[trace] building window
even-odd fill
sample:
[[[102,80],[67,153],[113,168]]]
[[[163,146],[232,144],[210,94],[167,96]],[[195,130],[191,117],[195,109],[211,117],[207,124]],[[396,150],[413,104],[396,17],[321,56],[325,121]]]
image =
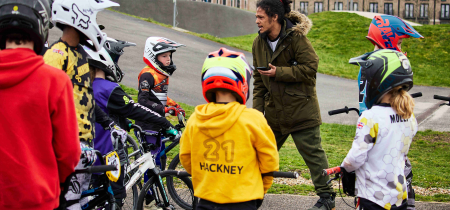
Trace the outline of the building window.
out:
[[[335,2],[335,9],[333,10],[343,10],[343,2]]]
[[[376,13],[378,13],[378,3],[370,3],[369,6],[369,12]]]
[[[393,3],[385,3],[384,6],[384,14],[393,15]]]
[[[237,8],[240,8],[240,0],[236,0],[237,3],[236,4]]]
[[[413,18],[414,10],[414,5],[411,3],[406,3],[405,6],[405,18]]]
[[[244,6],[246,10],[247,8],[247,0],[245,0],[244,4],[246,5]]]
[[[318,13],[323,11],[323,3],[321,2],[315,2],[314,5],[314,13]]]
[[[235,0],[230,0],[230,4],[232,4],[229,6],[233,7],[233,1]]]
[[[441,4],[441,18],[448,18],[446,19],[450,18],[449,14],[450,6],[449,4]]]
[[[299,12],[303,14],[308,15],[308,9],[307,11],[308,7],[308,2],[300,2],[300,5]]]
[[[428,4],[421,4],[420,9],[420,17],[423,18],[427,18],[428,16]]]
[[[226,0],[222,0],[222,4],[225,5],[226,5]]]
[[[355,3],[354,1],[353,6],[353,11],[358,11],[358,3]]]

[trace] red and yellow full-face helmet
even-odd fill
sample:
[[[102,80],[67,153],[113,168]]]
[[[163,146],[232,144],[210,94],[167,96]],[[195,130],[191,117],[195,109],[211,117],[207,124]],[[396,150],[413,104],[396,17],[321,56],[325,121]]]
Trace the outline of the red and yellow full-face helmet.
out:
[[[225,89],[231,91],[236,98],[241,104],[245,104],[249,96],[249,85],[252,73],[252,68],[248,63],[243,53],[232,51],[225,48],[220,48],[218,51],[212,52],[207,56],[202,69],[202,87],[204,97],[207,102],[215,102],[215,90]]]

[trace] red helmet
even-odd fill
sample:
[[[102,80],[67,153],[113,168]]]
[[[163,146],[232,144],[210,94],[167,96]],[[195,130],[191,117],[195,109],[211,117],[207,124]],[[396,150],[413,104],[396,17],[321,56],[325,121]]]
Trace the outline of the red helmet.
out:
[[[249,85],[252,72],[252,68],[247,62],[243,53],[232,51],[225,48],[221,48],[217,51],[211,52],[205,60],[202,70],[202,86],[204,98],[208,102],[215,102],[215,95],[214,91],[218,89],[226,89],[231,91],[239,103],[245,104],[249,96]]]
[[[376,15],[373,19],[370,25],[367,38],[375,45],[382,49],[390,49],[395,50],[401,52],[401,51],[398,47],[398,43],[400,38],[407,38],[411,37],[418,38],[423,38],[411,25],[405,22],[401,19],[395,16],[387,15]]]

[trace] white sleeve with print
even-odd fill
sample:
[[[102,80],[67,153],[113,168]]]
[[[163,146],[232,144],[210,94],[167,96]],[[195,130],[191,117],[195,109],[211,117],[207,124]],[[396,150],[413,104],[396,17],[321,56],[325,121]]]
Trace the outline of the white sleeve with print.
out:
[[[399,206],[403,200],[407,198],[406,181],[404,173],[405,161],[412,139],[417,131],[417,122],[414,115],[409,119],[405,120],[395,113],[389,105],[373,106],[370,110],[364,111],[358,120],[355,137],[351,148],[342,165],[347,171],[355,171],[357,179],[355,187],[357,196],[367,199],[387,209],[394,205]]]

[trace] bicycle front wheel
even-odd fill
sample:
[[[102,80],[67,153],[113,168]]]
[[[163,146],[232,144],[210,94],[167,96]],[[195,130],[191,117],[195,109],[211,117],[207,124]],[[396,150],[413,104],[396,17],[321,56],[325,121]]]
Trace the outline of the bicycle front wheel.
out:
[[[144,185],[139,195],[139,198],[137,204],[137,210],[143,210],[145,206],[147,208],[151,208],[155,206],[157,207],[161,207],[164,205],[163,196],[167,196],[170,204],[177,209],[192,209],[192,203],[197,202],[197,198],[194,197],[193,194],[192,184],[190,179],[186,177],[181,177],[181,178],[171,175],[164,174],[164,170],[160,175],[162,180],[165,194],[163,194],[156,183],[158,180],[156,176],[149,179]],[[164,184],[168,184],[167,183],[168,178],[179,180],[184,183],[180,185],[186,186],[186,189],[176,188],[176,190],[180,191],[186,191],[190,193],[192,200],[187,204],[183,204],[183,202],[177,201],[172,195],[168,197]]]
[[[177,205],[184,209],[189,210],[193,209],[193,203],[196,198],[194,197],[192,181],[191,181],[190,177],[185,177],[181,178],[174,176],[167,176],[166,183],[169,195],[170,195]],[[171,162],[168,168],[170,170],[185,171],[180,162],[179,155],[178,153]]]
[[[132,187],[131,189],[126,192],[127,193],[127,197],[123,200],[123,205],[121,209],[124,210],[133,210],[137,204],[139,194],[139,190],[142,188],[141,179],[139,179]],[[139,158],[142,155],[139,153],[135,153],[135,155],[132,155],[134,152],[139,150],[139,147],[136,141],[129,135],[127,135],[127,138],[125,148],[128,157],[127,164],[130,164]],[[135,170],[129,171],[125,174],[124,181],[124,185],[128,184],[129,179],[133,176],[137,169],[133,169]]]

